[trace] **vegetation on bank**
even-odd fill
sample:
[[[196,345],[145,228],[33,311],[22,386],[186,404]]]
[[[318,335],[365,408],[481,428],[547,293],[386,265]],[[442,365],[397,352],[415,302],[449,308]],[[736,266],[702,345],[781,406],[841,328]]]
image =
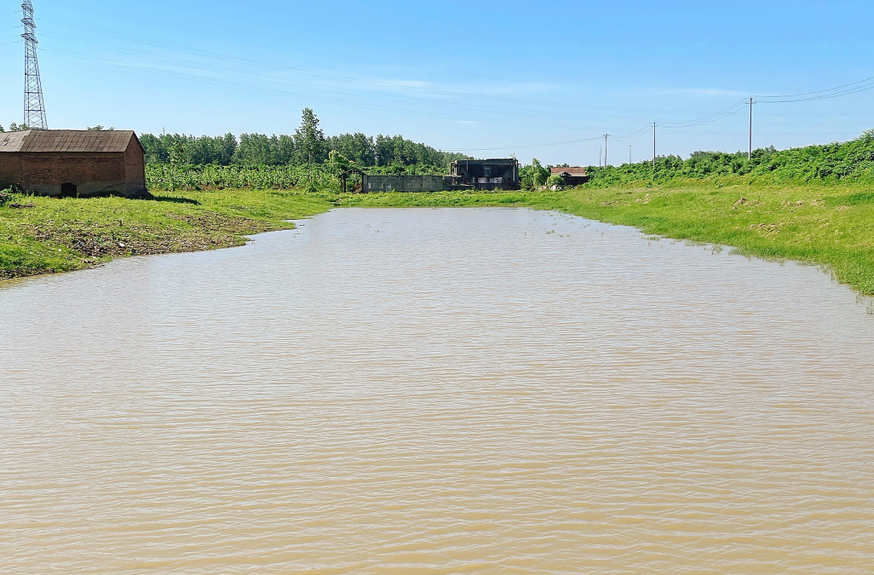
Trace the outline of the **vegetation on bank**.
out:
[[[521,170],[523,190],[511,192],[451,192],[420,194],[399,193],[339,196],[339,171],[356,163],[338,152],[320,161],[324,139],[314,115],[305,110],[293,149],[306,151],[307,162],[283,165],[191,165],[181,144],[171,146],[168,163],[151,163],[146,169],[150,188],[157,197],[152,201],[117,198],[83,199],[49,199],[0,192],[0,279],[84,268],[121,256],[198,250],[240,245],[249,234],[290,227],[284,220],[312,215],[337,206],[405,207],[518,206],[556,210],[611,223],[634,226],[649,234],[733,246],[739,253],[767,258],[783,258],[825,266],[839,280],[868,295],[874,295],[874,131],[849,142],[781,151],[757,150],[749,161],[745,154],[697,153],[685,160],[675,157],[659,158],[654,173],[651,163],[589,169],[593,179],[583,187],[548,192],[549,170],[535,160]],[[370,166],[370,173],[433,173],[441,167],[422,163]]]
[[[789,186],[711,185],[695,181],[676,181],[664,186],[583,187],[564,191],[467,192],[358,194],[337,195],[265,190],[234,190],[189,192],[160,196],[153,200],[130,200],[122,198],[56,199],[0,193],[0,279],[92,267],[114,257],[211,249],[242,244],[248,235],[291,227],[285,220],[310,216],[335,207],[433,207],[520,206],[561,211],[591,219],[636,227],[647,233],[673,238],[731,246],[741,253],[765,258],[780,258],[821,265],[832,272],[838,280],[867,295],[874,295],[874,191],[864,184],[822,184]]]
[[[874,130],[869,130],[857,138],[847,142],[779,150],[772,147],[754,150],[750,160],[746,152],[731,153],[717,152],[695,152],[686,160],[676,156],[657,157],[654,169],[651,161],[612,167],[592,167],[588,169],[591,180],[588,186],[602,187],[643,183],[666,184],[676,181],[683,183],[689,180],[776,185],[813,182],[843,182],[874,183]]]
[[[289,190],[311,186],[315,189],[325,192],[339,193],[341,189],[340,172],[347,164],[338,161],[333,164],[328,163],[311,166],[231,166],[176,164],[146,164],[146,176],[148,188],[153,191],[189,191],[230,189]],[[405,166],[392,164],[388,166],[371,167],[366,171],[371,174],[415,175],[441,173],[445,168],[421,164]],[[360,178],[354,175],[350,180],[350,189],[360,184]]]
[[[639,228],[646,233],[670,238],[730,246],[740,254],[772,259],[788,259],[822,266],[833,273],[836,279],[867,295],[874,295],[874,191],[867,185],[752,186],[748,185],[712,186],[695,181],[675,182],[672,186],[596,188],[584,187],[558,192],[509,192],[479,193],[449,192],[433,194],[381,194],[349,196],[342,198],[340,205],[376,207],[523,206],[539,209],[557,210],[595,220]]]
[[[326,139],[318,128],[318,119],[306,109],[298,133],[283,145],[283,137],[244,137],[235,149],[237,139],[231,135],[214,139],[165,136],[166,153],[149,152],[151,160],[147,167],[147,180],[150,188],[160,190],[193,190],[230,188],[291,189],[304,185],[308,188],[339,192],[341,171],[351,167],[363,169],[372,174],[448,174],[449,161],[464,157],[459,154],[430,153],[436,151],[421,144],[413,144],[399,137],[392,139],[363,139],[357,153],[349,147],[361,134]],[[690,181],[716,185],[785,185],[863,183],[874,184],[874,129],[851,141],[777,151],[773,148],[755,150],[749,160],[746,153],[695,152],[686,160],[676,156],[658,157],[653,168],[652,162],[603,167],[587,167],[591,179],[585,188],[600,188],[616,186],[655,186],[688,185]],[[536,190],[544,186],[561,187],[561,177],[550,175],[549,167],[534,159],[519,170],[523,189]],[[196,150],[210,141],[210,146],[227,148],[226,160],[206,162]],[[407,144],[420,147],[420,153],[401,151]],[[253,145],[264,153],[241,153]],[[352,188],[360,181],[354,173],[349,181]],[[377,155],[379,141],[389,146]],[[284,146],[286,157],[276,151]],[[348,140],[347,146],[336,143]]]
[[[334,206],[330,198],[324,195],[255,190],[228,190],[221,192],[187,192],[184,196],[158,195],[155,200],[134,200],[116,197],[87,199],[57,199],[0,192],[0,280],[39,274],[71,271],[95,266],[117,257],[206,250],[242,245],[253,234],[293,227],[284,220],[300,218],[322,212]]]

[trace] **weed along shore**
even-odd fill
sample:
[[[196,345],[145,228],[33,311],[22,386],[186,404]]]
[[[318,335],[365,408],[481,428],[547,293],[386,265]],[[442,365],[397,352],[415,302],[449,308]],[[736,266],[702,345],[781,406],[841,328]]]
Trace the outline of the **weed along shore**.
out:
[[[793,260],[822,266],[838,280],[865,295],[874,295],[874,191],[860,184],[771,185],[706,183],[691,181],[648,187],[644,184],[607,187],[586,186],[564,191],[467,192],[349,194],[343,195],[262,190],[184,191],[150,200],[131,200],[119,198],[72,199],[8,196],[0,207],[0,275],[2,279],[92,267],[116,257],[213,249],[241,245],[249,235],[293,227],[286,220],[308,217],[336,207],[445,207],[512,206],[558,211],[608,223],[632,226],[652,235],[730,246],[743,255]]]

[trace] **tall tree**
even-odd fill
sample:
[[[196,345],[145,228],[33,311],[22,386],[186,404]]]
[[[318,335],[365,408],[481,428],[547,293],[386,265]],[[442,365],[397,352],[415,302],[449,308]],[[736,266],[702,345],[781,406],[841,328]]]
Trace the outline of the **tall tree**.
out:
[[[300,127],[296,130],[295,137],[295,149],[302,163],[312,166],[314,162],[323,162],[326,151],[326,140],[324,132],[319,128],[319,121],[313,110],[309,108],[305,108],[302,113],[302,119]]]

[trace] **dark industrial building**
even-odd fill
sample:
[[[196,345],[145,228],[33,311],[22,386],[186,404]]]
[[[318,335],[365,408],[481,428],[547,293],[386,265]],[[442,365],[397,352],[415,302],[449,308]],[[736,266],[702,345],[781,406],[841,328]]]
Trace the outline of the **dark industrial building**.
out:
[[[448,190],[463,190],[467,189],[484,190],[504,189],[509,190],[520,188],[519,163],[516,159],[493,159],[489,160],[459,160],[451,164],[451,175],[362,175],[362,193],[390,191],[407,192],[432,192]]]
[[[451,186],[471,187],[478,190],[490,190],[499,189],[512,190],[521,188],[520,172],[520,163],[514,158],[509,159],[467,160],[459,160],[451,163]]]
[[[42,195],[59,196],[94,196],[118,194],[130,197],[137,197],[146,194],[144,151],[135,133],[128,130],[88,131],[62,130],[29,130],[0,134],[0,189],[17,185],[26,191]]]
[[[582,167],[553,167],[551,170],[551,175],[559,175],[567,186],[574,186],[581,185],[589,181],[586,168]]]

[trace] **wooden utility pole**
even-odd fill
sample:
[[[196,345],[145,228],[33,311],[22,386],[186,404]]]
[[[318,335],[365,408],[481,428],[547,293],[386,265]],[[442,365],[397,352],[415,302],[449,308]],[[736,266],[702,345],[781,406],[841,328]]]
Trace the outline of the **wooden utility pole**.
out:
[[[751,97],[748,104],[750,108],[749,121],[749,142],[748,161],[751,161],[751,158],[753,146],[753,113],[754,99]]]

